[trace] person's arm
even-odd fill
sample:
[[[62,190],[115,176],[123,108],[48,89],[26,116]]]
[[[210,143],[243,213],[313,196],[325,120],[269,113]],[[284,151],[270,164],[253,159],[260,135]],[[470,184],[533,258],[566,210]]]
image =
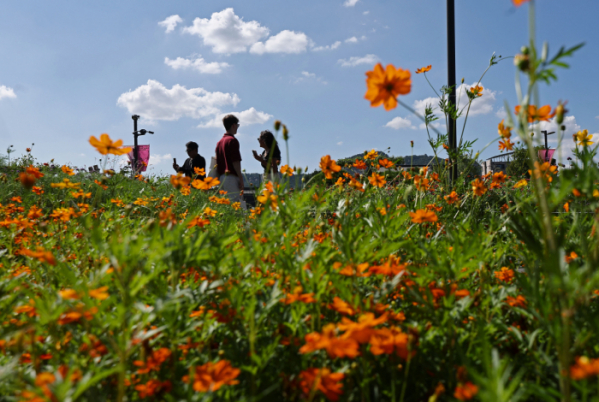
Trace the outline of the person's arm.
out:
[[[279,172],[278,169],[278,165],[280,164],[280,160],[273,160],[273,165],[272,167],[273,173],[277,174]]]
[[[238,175],[238,179],[239,187],[240,192],[243,192],[244,188],[244,182],[241,167],[241,161],[235,161],[237,162],[233,162],[233,166]]]

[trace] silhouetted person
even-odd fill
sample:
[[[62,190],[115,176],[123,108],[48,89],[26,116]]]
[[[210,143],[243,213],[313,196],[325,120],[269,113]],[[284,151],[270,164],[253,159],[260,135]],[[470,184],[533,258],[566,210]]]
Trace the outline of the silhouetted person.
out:
[[[279,171],[278,166],[281,161],[281,153],[274,135],[269,130],[263,130],[258,138],[259,146],[265,150],[260,154],[259,156],[255,150],[252,151],[255,159],[259,161],[264,169],[264,180],[277,180]],[[270,164],[270,176],[267,171],[269,162]]]
[[[244,184],[241,167],[241,161],[240,146],[238,141],[235,136],[240,125],[239,120],[236,116],[230,114],[223,117],[223,124],[226,131],[222,138],[218,142],[215,150],[216,156],[216,167],[220,182],[222,183],[222,189],[228,192],[226,195],[232,202],[240,202],[244,187]]]
[[[191,141],[186,144],[186,151],[189,156],[181,167],[176,163],[176,159],[174,159],[173,166],[176,172],[185,174],[185,176],[190,177],[196,177],[195,173],[194,168],[200,168],[205,170],[206,165],[205,160],[198,152],[198,144],[192,141]],[[200,179],[204,179],[205,175],[206,174],[197,176]]]

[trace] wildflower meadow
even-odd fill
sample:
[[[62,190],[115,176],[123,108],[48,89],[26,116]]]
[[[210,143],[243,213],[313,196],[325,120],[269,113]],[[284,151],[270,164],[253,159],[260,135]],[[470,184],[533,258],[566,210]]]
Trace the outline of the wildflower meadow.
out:
[[[227,199],[218,179],[132,175],[102,167],[98,173],[85,173],[35,158],[35,147],[3,164],[0,176],[0,400],[29,402],[56,401],[513,401],[599,401],[599,171],[596,160],[597,146],[587,132],[558,133],[561,141],[576,141],[575,162],[564,168],[538,159],[530,124],[567,113],[563,104],[541,105],[538,86],[551,84],[567,59],[575,67],[575,47],[550,54],[531,37],[514,60],[519,98],[509,106],[507,119],[497,121],[499,150],[513,150],[517,136],[528,153],[528,173],[515,177],[500,171],[478,176],[468,168],[478,157],[469,138],[460,139],[456,152],[447,160],[437,156],[447,143],[447,134],[432,122],[450,117],[464,121],[470,105],[486,93],[478,85],[468,91],[469,104],[456,108],[441,89],[442,116],[434,116],[429,107],[423,118],[437,162],[425,167],[400,167],[373,149],[351,163],[340,165],[328,155],[321,155],[320,172],[299,190],[289,186],[298,170],[286,164],[279,181],[266,181],[257,191],[257,205],[247,210]],[[372,107],[397,108],[413,85],[427,85],[429,65],[415,72],[379,64],[366,73],[366,98]],[[104,158],[129,152],[118,139],[103,134],[89,138],[89,147]],[[521,13],[528,7],[534,22],[534,2],[517,1]],[[451,163],[458,164],[460,176],[451,178]],[[506,59],[492,56],[489,67]],[[285,142],[294,127],[284,127]]]

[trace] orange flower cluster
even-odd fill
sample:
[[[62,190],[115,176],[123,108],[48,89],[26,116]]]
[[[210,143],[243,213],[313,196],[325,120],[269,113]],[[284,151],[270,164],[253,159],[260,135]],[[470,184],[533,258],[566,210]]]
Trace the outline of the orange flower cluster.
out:
[[[183,377],[183,381],[187,383],[192,382],[193,388],[196,392],[215,392],[225,385],[234,385],[239,383],[235,378],[237,378],[240,372],[240,370],[231,366],[230,362],[226,360],[221,360],[216,363],[209,362],[192,370],[193,375],[187,375]]]
[[[378,174],[374,172],[373,172],[371,176],[368,179],[370,183],[373,187],[377,187],[382,188],[386,183],[384,176]]]
[[[173,353],[167,348],[164,347],[157,350],[153,350],[149,356],[147,357],[146,361],[136,360],[132,363],[137,367],[139,367],[136,372],[139,374],[146,374],[152,371],[159,371],[160,367]]]
[[[553,180],[553,175],[557,174],[557,166],[552,166],[549,162],[545,162],[541,164],[537,161],[534,162],[534,171],[530,170],[527,172],[532,176],[534,172],[534,178],[541,178],[545,180],[550,184]]]
[[[590,359],[587,357],[584,356],[575,358],[575,364],[570,367],[570,375],[572,379],[576,380],[580,380],[599,375],[599,358],[595,359]]]
[[[303,289],[300,285],[294,288],[293,293],[288,293],[285,298],[281,299],[280,301],[285,304],[289,304],[293,303],[297,301],[304,303],[315,303],[316,301],[314,298],[314,293],[302,293]]]
[[[499,271],[494,271],[494,276],[499,280],[507,283],[511,283],[515,276],[514,275],[514,271],[506,267],[502,267]]]
[[[180,173],[176,174],[178,175],[171,175],[170,180],[170,181],[174,188],[179,189],[189,186],[191,179],[188,177],[184,176]]]
[[[555,111],[551,114],[551,105],[546,105],[539,108],[534,105],[528,105],[527,113],[525,114],[527,119],[530,124],[536,121],[548,121],[555,116]],[[515,108],[515,113],[519,116],[521,108],[519,104]]]
[[[317,369],[319,368],[310,368],[300,373],[300,385],[304,394],[307,398],[312,399],[312,395],[317,391],[322,392],[328,400],[337,401],[343,393],[342,390],[343,386],[342,382],[345,375],[342,373],[333,373],[327,368]]]
[[[40,172],[37,168],[31,165],[23,171],[25,172],[20,173],[19,178],[20,181],[23,186],[28,189],[33,187],[33,186],[38,179],[44,176],[44,174]]]
[[[464,383],[459,383],[454,392],[454,397],[460,401],[464,401],[472,399],[478,392],[478,386],[477,386],[470,382]]]
[[[207,177],[203,180],[197,179],[192,181],[191,184],[194,188],[205,191],[217,186],[221,184],[218,178]]]
[[[53,266],[56,265],[56,261],[52,253],[52,252],[44,250],[43,248],[37,248],[37,250],[35,251],[27,249],[21,249],[19,252],[20,255],[28,256],[29,257],[34,258],[43,263],[46,263]]]
[[[415,212],[409,212],[411,219],[412,223],[423,223],[430,222],[432,223],[437,222],[438,218],[437,214],[433,211],[432,211],[425,209],[420,209]]]

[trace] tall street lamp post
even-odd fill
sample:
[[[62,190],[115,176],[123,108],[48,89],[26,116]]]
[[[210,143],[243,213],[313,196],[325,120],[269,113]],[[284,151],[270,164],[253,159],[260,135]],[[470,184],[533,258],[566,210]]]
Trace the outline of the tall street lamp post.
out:
[[[454,0],[447,0],[447,30],[448,70],[448,87],[450,88],[449,101],[449,105],[456,106],[456,88],[455,55],[455,5]],[[450,115],[449,119],[448,136],[450,152],[451,152],[449,160],[450,164],[450,174],[452,186],[458,176],[457,146],[456,127],[456,122]]]

